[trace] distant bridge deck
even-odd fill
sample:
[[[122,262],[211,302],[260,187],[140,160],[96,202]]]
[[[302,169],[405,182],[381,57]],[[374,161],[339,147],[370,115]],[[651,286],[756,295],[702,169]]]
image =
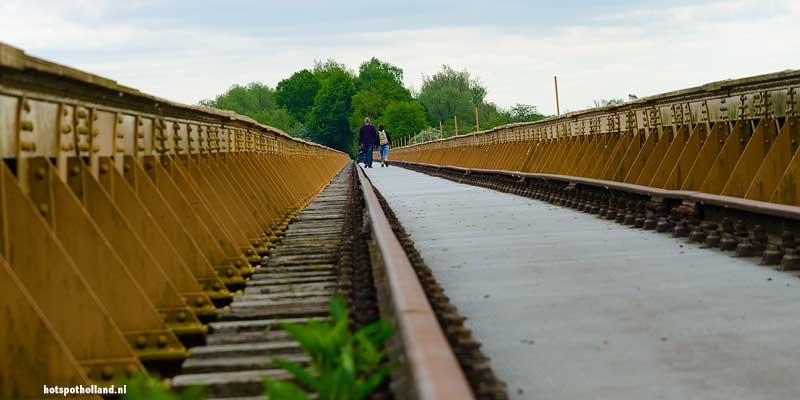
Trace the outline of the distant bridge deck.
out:
[[[689,398],[718,399],[767,399],[800,398],[797,372],[800,368],[800,320],[788,317],[800,314],[800,280],[795,276],[757,265],[755,259],[741,259],[651,231],[630,228],[594,216],[535,200],[454,182],[397,167],[382,168],[366,169],[374,186],[381,192],[450,298],[467,321],[512,398],[561,399],[666,399]]]

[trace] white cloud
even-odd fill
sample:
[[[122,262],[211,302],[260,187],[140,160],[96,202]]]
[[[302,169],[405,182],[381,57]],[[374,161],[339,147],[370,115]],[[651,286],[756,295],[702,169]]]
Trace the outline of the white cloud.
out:
[[[277,32],[264,33],[227,31],[201,24],[157,27],[106,18],[114,4],[103,0],[84,0],[67,6],[60,2],[6,2],[0,4],[0,39],[35,54],[99,74],[156,95],[190,103],[216,95],[232,84],[259,80],[272,86],[298,69],[310,67],[315,59],[333,58],[354,68],[372,55],[404,68],[408,85],[420,88],[422,74],[433,74],[444,62],[458,69],[467,68],[489,87],[489,99],[505,106],[519,102],[538,105],[544,112],[555,112],[552,76],[558,74],[562,110],[586,108],[596,98],[624,97],[629,93],[648,95],[728,78],[795,68],[800,64],[800,53],[791,50],[800,42],[800,6],[793,0],[759,2],[744,0],[672,7],[656,10],[643,9],[559,27],[502,26],[498,27],[447,26],[359,33]],[[139,3],[128,6],[140,10],[148,5]]]

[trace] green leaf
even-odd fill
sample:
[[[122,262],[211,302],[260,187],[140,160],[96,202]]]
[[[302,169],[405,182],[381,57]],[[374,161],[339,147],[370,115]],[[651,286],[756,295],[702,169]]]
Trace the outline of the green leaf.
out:
[[[314,331],[310,326],[305,326],[289,323],[281,323],[280,325],[282,329],[286,330],[300,345],[307,353],[314,354],[319,346],[318,337]]]
[[[301,366],[296,363],[278,358],[273,359],[274,364],[294,375],[298,381],[306,386],[310,389],[316,391],[319,389],[319,381]]]
[[[292,383],[290,382],[269,379],[264,378],[265,394],[268,400],[308,400],[309,396],[301,389]]]
[[[363,399],[367,396],[378,387],[379,387],[384,380],[389,376],[390,372],[388,368],[387,368],[373,374],[362,383],[359,388],[358,397],[359,399]]]

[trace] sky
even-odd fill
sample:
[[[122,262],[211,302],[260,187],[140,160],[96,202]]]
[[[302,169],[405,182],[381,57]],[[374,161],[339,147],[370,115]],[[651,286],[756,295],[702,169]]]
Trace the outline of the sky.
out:
[[[406,86],[419,90],[424,75],[432,75],[445,64],[470,71],[488,88],[487,99],[505,107],[519,103],[536,105],[545,114],[555,114],[553,75],[558,75],[561,112],[589,108],[595,99],[625,98],[631,93],[642,97],[720,80],[800,68],[800,0],[711,0],[702,2],[633,0],[487,1],[343,1],[295,0],[229,1],[1,0],[0,5],[0,41],[22,49],[29,54],[91,72],[154,95],[189,104],[221,94],[231,85],[258,81],[273,86],[299,69],[312,68],[315,60],[334,59],[354,69],[373,56],[403,68]]]

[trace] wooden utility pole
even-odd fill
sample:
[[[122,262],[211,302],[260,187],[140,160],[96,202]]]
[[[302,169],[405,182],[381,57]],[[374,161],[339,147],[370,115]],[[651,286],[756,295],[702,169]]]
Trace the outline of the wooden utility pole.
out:
[[[556,101],[557,113],[557,115],[560,115],[560,111],[559,98],[558,91],[557,76],[554,76],[555,97]]]
[[[439,125],[440,139],[444,138],[444,134],[442,121],[440,119],[439,121]]]
[[[454,135],[457,136],[458,136],[458,126],[457,117],[458,116],[454,115]]]
[[[478,107],[475,107],[475,130],[476,132],[480,130],[479,127],[479,120]]]

